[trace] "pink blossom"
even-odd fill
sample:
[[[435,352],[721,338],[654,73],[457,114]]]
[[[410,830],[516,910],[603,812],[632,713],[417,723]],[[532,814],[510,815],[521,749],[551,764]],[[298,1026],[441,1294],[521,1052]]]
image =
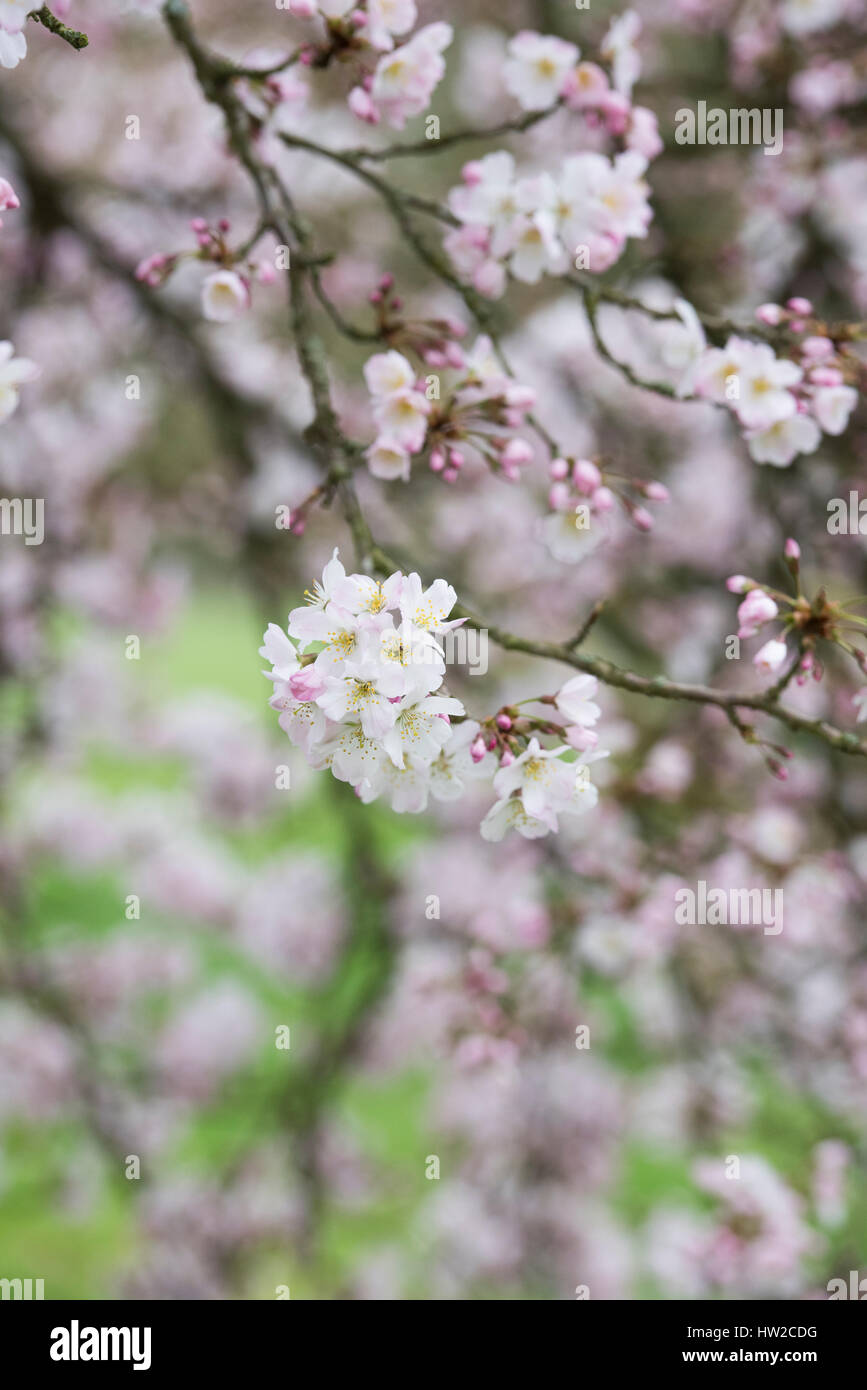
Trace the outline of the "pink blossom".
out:
[[[742,639],[754,636],[760,626],[776,617],[779,611],[776,603],[762,588],[754,588],[749,591],[738,609],[739,626],[738,635]]]

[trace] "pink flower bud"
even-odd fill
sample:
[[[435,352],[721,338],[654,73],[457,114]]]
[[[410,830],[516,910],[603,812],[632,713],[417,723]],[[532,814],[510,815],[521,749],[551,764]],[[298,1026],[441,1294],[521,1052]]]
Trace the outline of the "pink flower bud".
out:
[[[380,113],[368,92],[361,86],[357,86],[350,91],[347,101],[350,111],[358,118],[370,124],[378,124],[380,119]]]
[[[514,755],[511,750],[507,748],[504,751],[500,759],[500,767],[507,767],[513,764],[515,760]]]
[[[533,460],[533,450],[527,442],[518,438],[512,438],[502,452],[501,461],[505,464],[510,464],[516,467],[525,465]]]
[[[797,560],[801,559],[801,551],[797,542],[792,538],[788,538],[785,543],[784,551],[785,555],[788,559]]]
[[[601,514],[609,511],[616,505],[616,499],[612,491],[607,486],[602,486],[597,489],[593,495],[592,500],[594,509]]]
[[[765,303],[758,307],[755,312],[755,316],[758,321],[768,326],[777,326],[782,322],[784,315],[784,311],[781,306],[774,303]]]
[[[748,577],[741,575],[735,575],[729,577],[726,581],[726,586],[729,591],[736,594],[741,593],[745,593],[755,582]]]
[[[776,602],[760,588],[752,588],[738,607],[739,630],[737,635],[741,638],[748,638],[754,636],[762,625],[776,617],[779,611]]]
[[[598,742],[598,734],[591,729],[577,725],[571,725],[564,730],[564,738],[568,745],[579,751],[585,751],[596,746]]]
[[[804,339],[800,346],[802,355],[809,360],[818,361],[834,355],[834,343],[826,337],[815,335]]]
[[[140,261],[134,273],[136,279],[152,286],[159,284],[162,272],[167,262],[167,256],[157,253]]]
[[[647,509],[640,507],[636,507],[632,513],[632,520],[638,529],[645,532],[652,530],[654,526],[654,518]]]
[[[484,180],[484,170],[480,161],[474,160],[466,163],[461,170],[461,176],[464,183],[470,187],[478,186]]]
[[[842,373],[836,368],[826,366],[813,369],[810,373],[810,383],[820,386],[837,386],[842,384],[844,379]]]
[[[580,459],[575,462],[573,469],[573,478],[575,485],[582,494],[587,495],[593,494],[602,484],[602,475],[596,464],[589,460]]]
[[[561,481],[568,477],[570,472],[570,467],[568,461],[562,458],[557,458],[552,461],[549,467],[549,473],[551,478],[555,481]]]
[[[446,465],[446,460],[444,451],[438,447],[434,447],[431,452],[429,463],[430,469],[435,472],[442,472]]]
[[[645,496],[650,500],[662,503],[670,501],[670,494],[668,490],[664,485],[657,481],[651,481],[645,488]]]
[[[525,414],[534,408],[537,402],[537,394],[532,388],[516,384],[509,384],[504,393],[504,399],[509,407],[519,410]]]
[[[458,448],[451,448],[448,455],[450,467],[458,471],[465,465],[465,456]]]
[[[555,482],[550,488],[548,494],[548,501],[550,508],[554,511],[563,511],[569,508],[571,501],[571,491],[568,485],[562,482]]]
[[[497,716],[496,721],[497,726],[503,731],[509,731],[512,727],[512,720],[507,714],[502,713]]]
[[[320,672],[316,671],[315,666],[311,665],[291,675],[288,682],[291,693],[295,699],[306,703],[317,699],[326,690],[326,683]]]
[[[483,736],[479,733],[473,741],[470,747],[470,752],[473,763],[479,764],[484,758],[487,750]]]
[[[441,475],[444,482],[448,484],[454,484],[458,479],[460,475],[458,470],[452,467],[446,467]]]
[[[787,308],[793,313],[799,315],[811,315],[813,308],[811,301],[802,297],[792,297],[787,302]]]

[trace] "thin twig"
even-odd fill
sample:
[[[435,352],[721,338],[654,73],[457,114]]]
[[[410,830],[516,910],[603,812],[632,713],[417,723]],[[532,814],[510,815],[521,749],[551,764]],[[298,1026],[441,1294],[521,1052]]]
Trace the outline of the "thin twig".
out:
[[[45,5],[28,13],[28,17],[44,26],[51,32],[62,39],[73,48],[78,51],[82,50],[88,46],[89,40],[85,33],[72,29],[56,17],[47,6]]]

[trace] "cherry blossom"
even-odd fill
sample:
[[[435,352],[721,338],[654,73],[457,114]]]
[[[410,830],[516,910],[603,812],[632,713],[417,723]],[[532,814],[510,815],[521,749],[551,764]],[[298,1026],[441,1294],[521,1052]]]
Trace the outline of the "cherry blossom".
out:
[[[507,88],[518,100],[524,110],[540,110],[552,105],[561,96],[567,76],[574,68],[580,55],[579,49],[573,44],[560,39],[524,30],[514,37],[508,45],[508,57],[504,75]]]
[[[208,277],[202,286],[202,310],[205,318],[221,323],[231,322],[243,315],[249,307],[250,301],[249,289],[241,277],[232,271],[224,270],[216,272]]]

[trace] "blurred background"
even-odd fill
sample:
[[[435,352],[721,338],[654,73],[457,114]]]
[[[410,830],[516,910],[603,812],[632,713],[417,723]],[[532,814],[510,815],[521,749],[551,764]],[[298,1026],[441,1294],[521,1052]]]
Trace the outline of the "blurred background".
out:
[[[283,623],[336,545],[352,568],[351,540],[336,510],[312,509],[301,539],[274,524],[317,486],[317,467],[301,440],[310,402],[294,357],[283,284],[255,286],[250,314],[227,326],[203,321],[202,266],[189,262],[158,292],[132,279],[142,257],[192,247],[191,218],[228,218],[240,241],[255,225],[255,203],[154,4],[75,0],[68,20],[91,37],[82,54],[32,24],[26,61],[0,75],[0,168],[22,200],[0,229],[1,334],[42,369],[0,431],[0,493],[45,499],[45,543],[0,536],[0,887],[0,1278],[44,1278],[46,1299],[575,1299],[826,1297],[827,1280],[867,1269],[865,1086],[867,1079],[867,794],[863,762],[799,738],[783,784],[716,711],[602,691],[600,806],[546,841],[485,844],[478,833],[491,788],[417,816],[400,816],[307,767],[277,726],[257,651],[267,622]],[[517,487],[470,466],[454,487],[418,470],[408,486],[358,478],[372,530],[407,568],[447,578],[471,609],[526,636],[562,640],[606,597],[587,649],[642,672],[739,688],[760,683],[749,659],[725,660],[737,606],[723,582],[734,571],[782,586],[784,538],[800,540],[808,584],[840,597],[867,592],[864,537],[827,534],[827,501],[860,486],[866,417],[785,471],[755,466],[728,416],[637,390],[596,354],[579,297],[550,278],[536,288],[514,284],[494,309],[519,380],[539,390],[539,417],[573,455],[602,455],[628,476],[662,479],[672,496],[646,537],[623,522],[577,567],[555,560],[538,535],[548,493],[545,454]],[[640,0],[642,71],[636,96],[656,112],[666,147],[649,172],[655,221],[606,279],[664,307],[680,292],[700,309],[748,321],[758,303],[804,294],[831,320],[867,318],[867,65],[861,4]],[[368,297],[386,269],[415,315],[464,313],[401,240],[376,194],[336,166],[279,147],[267,146],[332,260],[323,280],[343,315],[372,328]],[[450,19],[457,31],[433,105],[445,132],[518,114],[501,81],[504,44],[521,27],[571,37],[591,57],[619,6],[420,0],[420,21]],[[231,59],[266,62],[311,32],[271,4],[200,0],[192,14],[205,40]],[[349,115],[342,72],[303,73],[268,122],[335,147],[389,140]],[[785,108],[784,153],[675,145],[674,112],[697,104]],[[676,925],[675,892],[702,879],[716,886],[783,888],[785,930]],[[490,648],[488,674],[449,679],[472,715],[560,686],[564,669]],[[340,412],[351,435],[372,438],[361,368],[369,352],[321,315]],[[604,309],[605,341],[643,376],[659,380],[676,345],[643,316]],[[566,112],[503,144],[534,168],[603,140]],[[790,690],[792,708],[854,728],[856,679],[830,655],[824,680]],[[482,142],[388,167],[399,186],[442,201]]]

